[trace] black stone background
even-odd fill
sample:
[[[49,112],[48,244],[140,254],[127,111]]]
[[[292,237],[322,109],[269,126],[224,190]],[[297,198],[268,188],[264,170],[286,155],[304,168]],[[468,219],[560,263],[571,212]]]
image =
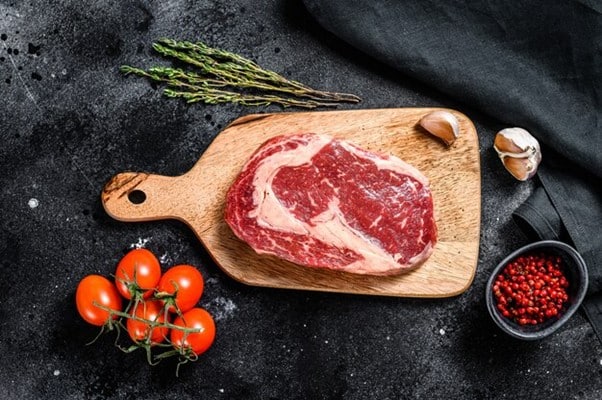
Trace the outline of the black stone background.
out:
[[[319,28],[299,1],[270,0],[210,1],[63,1],[1,1],[0,6],[0,216],[0,398],[13,399],[391,399],[414,398],[441,399],[602,399],[602,348],[581,311],[559,332],[540,342],[519,342],[500,332],[487,315],[483,294],[489,271],[508,253],[528,241],[511,221],[510,214],[532,191],[534,182],[518,183],[503,168],[491,146],[495,132],[504,126],[461,103],[372,61]],[[281,111],[278,107],[259,107],[190,105],[161,96],[160,89],[141,79],[121,76],[117,68],[124,63],[146,67],[167,62],[152,52],[151,43],[161,37],[203,41],[244,55],[267,67],[315,87],[358,94],[364,101],[339,109],[427,106],[447,106],[465,112],[475,123],[479,134],[482,171],[482,218],[479,262],[474,282],[464,294],[450,299],[407,299],[257,288],[237,283],[219,270],[186,225],[172,221],[130,224],[113,221],[102,209],[99,194],[106,181],[116,173],[130,169],[177,176],[191,168],[219,131],[242,114]],[[150,367],[142,353],[125,354],[114,348],[112,336],[103,336],[93,345],[86,345],[98,331],[81,320],[74,307],[74,291],[78,281],[88,273],[111,274],[119,258],[134,245],[144,245],[160,256],[165,268],[178,262],[197,265],[207,280],[201,304],[215,316],[218,331],[215,345],[194,364],[184,365],[176,379],[173,361]]]

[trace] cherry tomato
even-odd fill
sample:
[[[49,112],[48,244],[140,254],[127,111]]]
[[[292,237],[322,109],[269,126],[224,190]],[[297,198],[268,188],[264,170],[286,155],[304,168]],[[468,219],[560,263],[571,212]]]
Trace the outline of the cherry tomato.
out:
[[[199,333],[187,333],[175,328],[171,330],[170,338],[171,342],[175,349],[179,350],[184,349],[188,349],[195,353],[197,356],[203,353],[210,348],[214,340],[216,331],[214,321],[210,314],[205,309],[199,308],[194,308],[184,313],[181,317],[177,317],[173,323],[174,325],[194,329],[200,329]]]
[[[128,318],[126,324],[127,331],[131,338],[135,342],[143,342],[150,338],[150,343],[151,345],[163,342],[167,337],[169,333],[169,328],[162,326],[157,326],[152,328],[150,323],[147,323]],[[162,302],[154,300],[147,300],[137,304],[135,309],[130,314],[136,317],[141,318],[146,320],[163,324],[165,321],[165,314]]]
[[[149,298],[159,281],[161,276],[161,270],[159,261],[153,253],[146,249],[140,248],[132,250],[125,255],[118,263],[115,275],[115,283],[122,296],[127,299],[131,299],[133,294],[141,293],[144,298]]]
[[[173,297],[168,297],[164,300],[166,304],[169,304],[169,311],[176,312],[173,302],[181,312],[185,312],[195,307],[202,295],[204,288],[204,281],[201,273],[194,267],[190,265],[176,265],[166,271],[159,281],[158,288],[158,293],[163,294],[176,295]]]
[[[87,322],[96,326],[102,326],[110,319],[110,312],[97,307],[95,303],[117,311],[121,311],[122,303],[122,299],[114,284],[103,276],[97,275],[88,275],[81,280],[76,289],[76,307],[81,317]],[[114,314],[113,319],[118,318]]]

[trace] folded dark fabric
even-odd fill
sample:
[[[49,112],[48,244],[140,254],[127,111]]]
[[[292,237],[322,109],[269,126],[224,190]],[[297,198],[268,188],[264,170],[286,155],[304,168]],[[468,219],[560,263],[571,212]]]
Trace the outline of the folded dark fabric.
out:
[[[534,1],[475,1],[427,0],[416,2],[393,0],[304,0],[307,9],[323,27],[360,50],[404,73],[494,117],[507,126],[517,126],[527,129],[541,142],[544,159],[537,174],[543,187],[534,191],[533,197],[515,211],[515,221],[533,238],[553,238],[573,244],[586,260],[590,273],[590,284],[585,308],[602,340],[602,274],[602,148],[602,3],[596,0]]]
[[[538,187],[526,201],[514,211],[513,216],[516,223],[531,240],[553,240],[566,241],[566,230],[557,211],[545,191],[542,187]]]

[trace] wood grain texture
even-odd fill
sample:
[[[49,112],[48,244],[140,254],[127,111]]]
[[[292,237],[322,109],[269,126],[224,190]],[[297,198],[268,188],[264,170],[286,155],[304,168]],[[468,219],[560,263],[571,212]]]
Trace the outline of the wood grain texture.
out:
[[[452,146],[448,147],[417,125],[419,119],[434,108],[389,109],[263,114],[250,115],[237,119],[221,132],[190,171],[180,176],[172,177],[144,173],[128,172],[116,175],[107,183],[102,193],[102,202],[108,214],[121,221],[145,221],[171,218],[181,220],[190,226],[219,266],[231,277],[248,285],[282,288],[410,297],[450,297],[464,292],[472,282],[477,266],[480,229],[480,165],[477,133],[473,124],[464,114],[449,109],[460,121],[460,136]],[[304,267],[269,256],[258,255],[245,243],[236,238],[223,219],[226,193],[248,158],[266,139],[279,135],[299,132],[315,132],[349,140],[364,148],[375,152],[393,154],[421,170],[429,179],[433,195],[438,233],[438,242],[432,255],[421,267],[404,275],[392,276],[366,276]],[[137,190],[147,195],[143,203],[133,204],[128,195]]]

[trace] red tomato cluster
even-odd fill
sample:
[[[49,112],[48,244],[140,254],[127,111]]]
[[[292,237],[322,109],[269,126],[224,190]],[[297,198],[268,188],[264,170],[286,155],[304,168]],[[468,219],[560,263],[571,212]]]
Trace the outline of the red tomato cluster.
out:
[[[177,265],[170,268],[162,275],[159,259],[150,251],[142,248],[129,251],[118,263],[114,283],[102,276],[90,275],[81,280],[76,291],[76,304],[78,312],[85,321],[95,326],[124,327],[136,346],[148,348],[159,345],[173,347],[178,354],[188,359],[194,359],[211,347],[215,337],[215,325],[212,316],[204,309],[196,307],[203,293],[204,287],[203,275],[192,265]],[[124,299],[127,300],[127,307],[123,307]]]
[[[512,320],[521,325],[536,325],[559,316],[568,297],[566,290],[570,284],[563,273],[563,261],[561,257],[538,253],[534,253],[519,257],[509,263],[497,277],[493,285],[493,293],[497,302],[497,308],[503,316]]]

